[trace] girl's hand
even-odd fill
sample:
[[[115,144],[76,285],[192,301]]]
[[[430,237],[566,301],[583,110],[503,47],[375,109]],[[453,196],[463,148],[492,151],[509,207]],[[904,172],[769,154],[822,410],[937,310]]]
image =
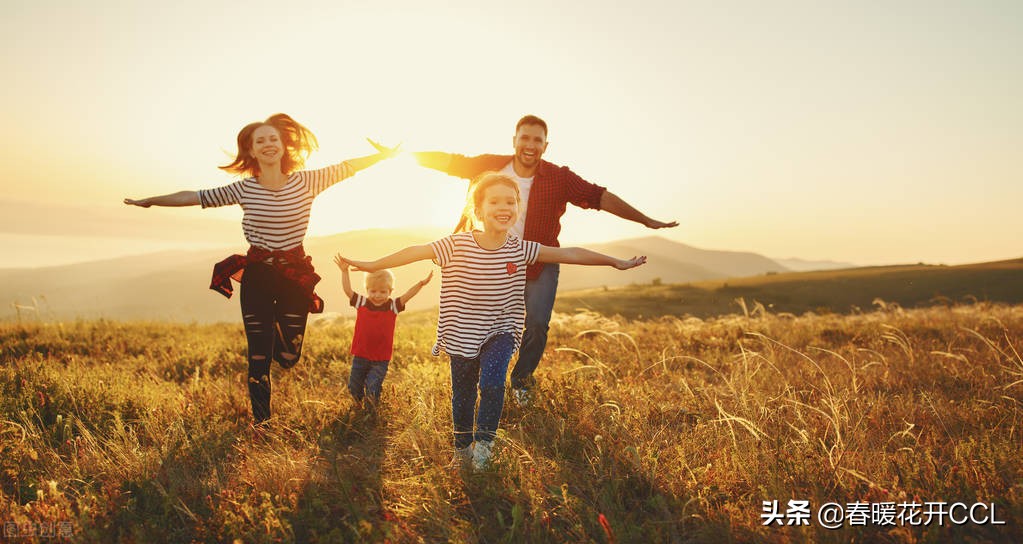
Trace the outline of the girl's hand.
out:
[[[342,257],[340,253],[339,253],[334,256],[334,261],[340,270],[344,271],[349,269],[349,263]]]
[[[614,266],[620,270],[625,270],[640,266],[640,265],[644,264],[647,260],[646,256],[640,256],[625,260],[618,260]]]
[[[394,147],[388,147],[381,144],[367,137],[367,141],[380,153],[386,158],[391,158],[399,154],[400,152],[401,143]]]
[[[431,280],[433,275],[433,271],[431,270],[427,277],[424,279],[420,281],[420,285],[423,286],[427,285]]]
[[[133,205],[145,208],[149,208],[152,204],[148,198],[137,200],[126,198],[122,201],[127,205]]]

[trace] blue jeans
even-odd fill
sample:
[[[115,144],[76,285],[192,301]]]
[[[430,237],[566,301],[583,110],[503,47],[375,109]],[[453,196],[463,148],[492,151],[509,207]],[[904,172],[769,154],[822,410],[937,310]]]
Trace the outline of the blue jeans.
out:
[[[389,361],[371,361],[361,357],[355,356],[352,363],[352,367],[348,384],[348,389],[356,401],[361,402],[366,395],[375,403],[379,401],[382,389],[382,385],[388,369]]]
[[[474,441],[490,441],[494,440],[503,408],[504,396],[504,387],[508,365],[515,348],[513,335],[509,333],[503,333],[495,336],[484,343],[477,357],[471,359],[451,354],[452,406],[452,417],[454,433],[454,447],[459,448],[467,447]],[[476,415],[476,431],[474,435],[473,428],[474,411]],[[479,401],[479,408],[476,412],[477,397]]]
[[[535,280],[527,280],[525,290],[525,302],[526,306],[525,327],[518,358],[511,373],[511,386],[516,389],[529,388],[534,382],[532,376],[542,357],[547,341],[549,327],[556,295],[560,270],[559,264],[546,262],[541,273]]]

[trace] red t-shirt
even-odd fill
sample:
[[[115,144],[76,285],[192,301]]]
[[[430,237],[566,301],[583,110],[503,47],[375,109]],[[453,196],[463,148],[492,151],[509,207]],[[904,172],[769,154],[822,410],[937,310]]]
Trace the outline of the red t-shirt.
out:
[[[389,361],[392,357],[394,332],[397,314],[405,309],[404,305],[400,299],[387,299],[382,305],[375,305],[366,297],[354,292],[349,304],[357,309],[357,316],[351,351],[352,355],[372,361]]]

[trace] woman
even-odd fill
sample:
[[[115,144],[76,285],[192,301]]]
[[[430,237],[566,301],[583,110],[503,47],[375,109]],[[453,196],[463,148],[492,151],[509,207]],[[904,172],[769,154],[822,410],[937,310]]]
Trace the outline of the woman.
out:
[[[280,113],[244,127],[237,135],[238,152],[234,160],[220,169],[248,177],[219,188],[180,192],[137,200],[125,199],[123,203],[147,208],[151,206],[191,206],[214,207],[237,204],[244,210],[242,228],[250,247],[246,255],[233,255],[215,265],[211,287],[229,298],[232,293],[231,278],[241,282],[241,307],[248,346],[248,385],[255,424],[262,425],[269,419],[271,384],[269,374],[271,361],[276,361],[285,369],[298,363],[308,314],[322,312],[322,300],[312,291],[319,279],[302,245],[307,229],[312,201],[323,190],[386,158],[393,156],[398,150],[375,145],[380,153],[350,160],[317,170],[301,170],[308,154],[319,146],[313,133],[286,114]]]

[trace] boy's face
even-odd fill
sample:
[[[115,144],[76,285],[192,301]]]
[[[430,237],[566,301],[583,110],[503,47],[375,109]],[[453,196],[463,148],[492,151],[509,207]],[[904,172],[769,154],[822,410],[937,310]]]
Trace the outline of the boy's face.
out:
[[[383,303],[390,297],[392,290],[390,286],[382,282],[378,282],[367,285],[367,296],[371,303],[379,305]]]

